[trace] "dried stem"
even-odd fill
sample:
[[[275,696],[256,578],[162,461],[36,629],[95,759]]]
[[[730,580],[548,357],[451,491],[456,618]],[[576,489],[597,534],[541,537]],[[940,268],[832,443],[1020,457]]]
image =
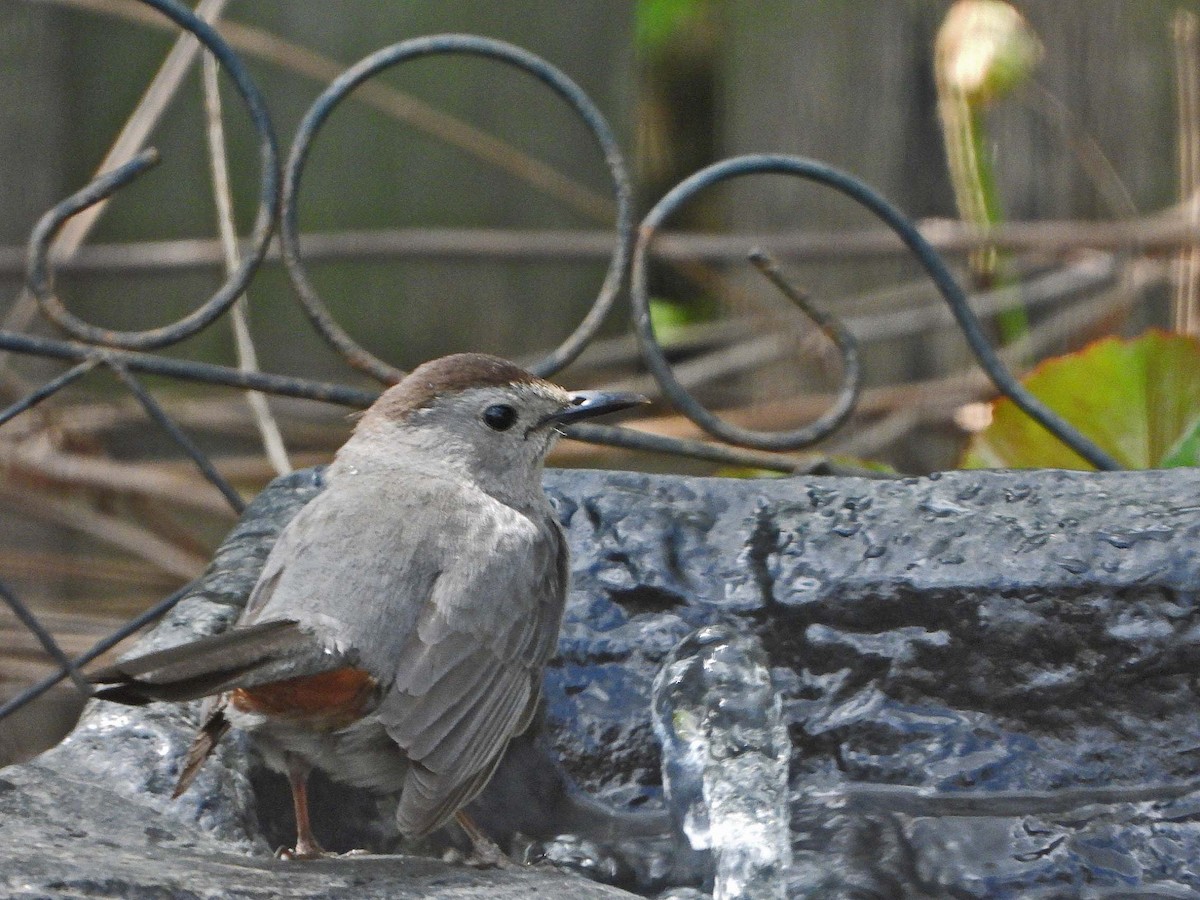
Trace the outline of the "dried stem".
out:
[[[62,501],[46,496],[45,492],[20,489],[7,484],[0,486],[0,505],[18,509],[22,515],[32,516],[48,522],[66,527],[143,559],[162,571],[184,579],[195,578],[206,566],[206,560],[185,551],[149,532],[118,517],[88,509],[78,504]]]
[[[141,564],[121,561],[98,555],[82,556],[74,552],[12,550],[0,549],[0,565],[7,576],[15,579],[26,578],[43,583],[49,578],[59,578],[85,582],[100,582],[108,584],[153,589],[170,589],[178,585],[178,580],[175,576],[152,570]],[[83,617],[90,623],[96,619],[96,613],[90,613]],[[44,621],[48,616],[44,610],[38,613]],[[122,620],[114,616],[113,625],[120,624]],[[61,634],[59,628],[52,628],[55,634]]]
[[[1172,23],[1177,91],[1179,195],[1190,225],[1200,225],[1200,20],[1195,13],[1181,9],[1176,12]],[[1175,286],[1172,322],[1175,331],[1186,334],[1200,334],[1200,253],[1194,245],[1183,249],[1176,259]]]
[[[164,471],[160,466],[133,463],[77,454],[66,454],[32,442],[0,442],[0,468],[8,476],[18,475],[71,487],[105,490],[147,499],[226,520],[232,515],[229,505],[214,487],[201,479],[185,477]]]
[[[203,59],[203,75],[207,134],[219,233],[225,260],[226,273],[231,274],[239,268],[241,261],[233,212],[218,74],[218,66],[214,57],[206,52]],[[278,425],[271,413],[265,396],[261,392],[247,391],[245,397],[255,419],[266,454],[278,475],[286,474],[292,470]],[[247,319],[248,292],[235,302],[231,315],[239,368],[243,371],[259,371],[258,361]]]
[[[385,228],[307,234],[300,239],[304,258],[316,262],[413,259],[535,261],[602,261],[612,253],[612,233],[601,230],[558,230],[483,228]],[[1060,255],[1086,249],[1163,254],[1200,242],[1200,223],[1187,220],[1185,208],[1173,206],[1158,213],[1115,221],[1055,220],[1007,222],[985,233],[968,224],[937,219],[920,222],[919,231],[936,250],[947,255],[959,255],[985,245],[1008,251]],[[786,261],[845,261],[901,257],[908,251],[889,228],[871,228],[736,234],[664,234],[655,240],[654,257],[668,263],[700,259],[715,262],[743,260],[748,247],[756,244],[769,246],[773,254]],[[222,248],[216,239],[189,238],[100,244],[84,247],[72,261],[62,261],[58,271],[110,273],[202,269],[223,264]],[[0,246],[0,276],[20,276],[28,249],[23,245]],[[265,261],[278,263],[278,248],[270,249]]]

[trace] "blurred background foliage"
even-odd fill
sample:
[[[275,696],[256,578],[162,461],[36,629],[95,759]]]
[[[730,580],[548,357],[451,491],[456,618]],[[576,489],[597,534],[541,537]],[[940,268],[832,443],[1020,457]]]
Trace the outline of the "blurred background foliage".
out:
[[[1021,0],[1010,5],[1021,36],[1016,57],[1000,54],[999,89],[954,95],[938,75],[939,33],[954,5],[948,0],[636,0],[382,3],[377,0],[234,0],[220,24],[262,88],[285,150],[305,109],[338,71],[380,46],[423,34],[463,30],[508,40],[539,54],[577,80],[613,124],[634,172],[639,213],[697,168],[735,153],[774,152],[812,156],[862,177],[915,219],[948,256],[1010,363],[1021,370],[1111,335],[1134,336],[1153,326],[1188,336],[1200,326],[1200,265],[1192,246],[1200,220],[1200,88],[1195,0]],[[528,76],[479,59],[425,59],[384,75],[339,108],[315,145],[300,198],[302,233],[342,249],[315,255],[309,271],[338,321],[368,349],[403,369],[445,352],[482,349],[529,362],[564,339],[588,308],[602,281],[613,207],[604,164],[584,127]],[[198,570],[232,519],[226,507],[109,377],[93,376],[0,430],[0,575],[11,580],[73,651]],[[1011,418],[973,362],[941,299],[880,226],[845,198],[778,176],[730,181],[696,198],[670,221],[670,231],[763,244],[818,306],[841,317],[860,340],[867,383],[855,416],[832,437],[796,457],[799,468],[832,460],[919,473],[957,465],[972,435]],[[39,215],[89,180],[177,37],[135,0],[3,0],[0,16],[0,305],[17,304],[29,231]],[[654,322],[683,382],[729,421],[765,430],[793,428],[820,415],[839,380],[839,360],[822,334],[735,255],[656,259],[651,276]],[[150,138],[165,163],[117,197],[57,283],[66,306],[93,323],[124,329],[161,325],[196,307],[222,280],[198,64],[188,74]],[[265,263],[249,290],[248,319],[263,370],[368,385],[311,331],[279,263]],[[251,411],[235,393],[149,380],[171,412],[248,497],[271,475]],[[1193,364],[1194,341],[1156,336],[1141,345],[1101,344],[1102,368],[1071,383],[1103,393],[1121,378],[1136,386]],[[640,364],[623,302],[594,346],[559,377],[565,384],[655,390]],[[270,401],[294,466],[325,460],[352,427],[343,410],[317,403]],[[224,90],[234,209],[241,234],[249,231],[257,190],[256,150],[245,114]],[[46,669],[41,651],[17,624],[0,618],[0,696]],[[709,464],[564,444],[555,463],[714,473]],[[414,250],[413,233],[465,228],[518,239],[520,254]],[[505,171],[479,157],[487,138],[438,139],[414,100],[527,156]],[[235,345],[225,319],[166,353],[232,365]],[[42,360],[8,358],[0,364],[0,389],[7,403],[62,368]],[[1069,464],[1061,455],[1025,457],[994,429],[969,452],[971,464]],[[661,402],[636,424],[666,435],[702,437],[694,425]],[[1184,460],[1195,448],[1186,439],[1169,454],[1128,453],[1131,465]],[[532,186],[538,164],[559,172],[559,191]],[[1180,435],[1195,433],[1190,406],[1171,411]],[[998,44],[972,37],[968,58]],[[37,316],[27,330],[56,333]],[[1076,395],[1049,388],[1069,408]],[[1111,390],[1123,404],[1141,393]]]

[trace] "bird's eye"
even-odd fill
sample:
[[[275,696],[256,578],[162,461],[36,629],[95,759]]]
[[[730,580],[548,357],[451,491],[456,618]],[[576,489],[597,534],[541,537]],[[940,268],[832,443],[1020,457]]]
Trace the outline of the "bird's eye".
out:
[[[486,425],[496,431],[504,431],[510,428],[517,420],[517,412],[512,406],[505,404],[495,404],[486,408],[483,413],[483,419]]]

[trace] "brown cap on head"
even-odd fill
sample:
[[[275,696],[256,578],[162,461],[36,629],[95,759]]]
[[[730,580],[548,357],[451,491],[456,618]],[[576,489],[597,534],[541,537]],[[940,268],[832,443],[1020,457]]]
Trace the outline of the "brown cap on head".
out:
[[[461,353],[434,359],[417,367],[397,384],[386,391],[368,411],[366,419],[377,415],[400,421],[413,411],[427,407],[439,396],[475,388],[503,386],[514,384],[547,384],[543,380],[512,363],[501,358],[479,353]]]

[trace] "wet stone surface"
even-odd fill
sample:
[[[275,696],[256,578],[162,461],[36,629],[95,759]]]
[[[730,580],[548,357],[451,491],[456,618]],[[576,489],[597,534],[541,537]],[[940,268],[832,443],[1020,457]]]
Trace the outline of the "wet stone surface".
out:
[[[724,482],[599,475],[576,476],[562,505],[578,557],[560,664],[547,678],[556,745],[587,788],[624,803],[658,799],[654,747],[639,718],[618,711],[641,706],[662,656],[695,626],[725,620],[758,635],[769,654],[792,736],[793,888],[822,896],[1066,897],[1152,885],[1163,897],[1200,895],[1200,795],[1185,790],[1200,770],[1200,718],[1196,714],[1196,663],[1200,658],[1198,473],[1179,471],[1102,475],[1070,473],[949,473],[936,478],[878,482],[842,479]],[[935,795],[898,813],[898,796],[845,798],[850,781],[915,786]],[[1116,802],[1088,804],[1089,796],[1058,791],[1103,786],[1134,787]],[[949,815],[940,798],[952,791],[960,800],[981,792],[973,816]],[[617,738],[624,772],[616,778],[599,763],[607,739]],[[1134,803],[1142,786],[1162,787],[1180,799]]]
[[[559,857],[649,890],[698,879],[694,864],[673,867],[668,844],[639,842],[633,832],[650,825],[610,820],[605,844],[602,811],[584,809],[541,756],[546,750],[592,795],[628,811],[661,809],[660,753],[651,725],[650,691],[659,666],[677,642],[701,625],[724,622],[757,636],[765,647],[791,739],[792,897],[988,897],[1195,896],[1200,894],[1200,790],[1200,718],[1195,714],[1200,635],[1196,598],[1200,582],[1200,472],[1179,469],[1144,473],[976,472],[891,481],[830,478],[733,481],[594,472],[547,472],[546,486],[567,528],[573,552],[573,586],[558,657],[547,672],[545,724],[536,740],[520,743],[474,811],[501,837],[515,830],[547,841],[556,831],[581,835],[555,844]],[[168,835],[204,836],[189,853],[263,853],[287,838],[286,794],[250,766],[236,741],[178,804],[166,800],[188,732],[189,710],[124,711],[96,703],[68,743],[27,766],[0,772],[15,789],[0,792],[0,828],[14,834],[13,797],[53,796],[71,778],[137,801],[143,820],[110,838],[128,854],[156,857]],[[162,644],[223,625],[253,582],[262,541],[320,485],[309,472],[269,490],[219,566],[153,639]],[[395,849],[387,812],[374,800],[325,787],[329,844]],[[69,825],[47,812],[34,832],[57,829],[58,869],[69,866],[70,827],[94,836],[94,824]],[[0,887],[16,868],[7,834],[0,846]]]

